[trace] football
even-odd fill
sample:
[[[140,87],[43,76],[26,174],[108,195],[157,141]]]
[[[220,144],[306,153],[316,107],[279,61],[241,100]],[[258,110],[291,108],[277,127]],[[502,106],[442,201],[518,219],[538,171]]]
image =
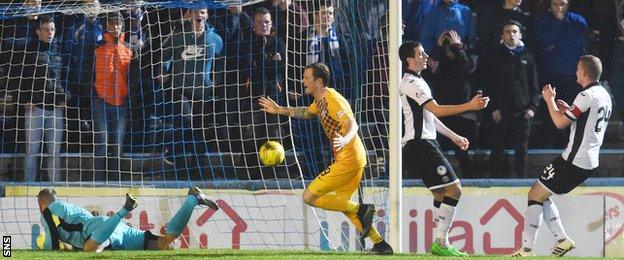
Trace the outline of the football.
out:
[[[285,152],[283,146],[279,142],[275,141],[268,141],[260,148],[259,155],[261,162],[266,166],[274,166],[279,164],[283,162],[285,158]]]

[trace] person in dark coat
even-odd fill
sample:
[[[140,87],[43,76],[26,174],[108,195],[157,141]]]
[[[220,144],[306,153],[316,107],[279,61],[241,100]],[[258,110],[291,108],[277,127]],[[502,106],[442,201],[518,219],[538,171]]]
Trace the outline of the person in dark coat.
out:
[[[496,177],[517,177],[522,178],[526,177],[526,153],[530,131],[530,120],[534,117],[537,110],[539,94],[535,58],[522,42],[521,24],[515,21],[510,21],[503,25],[500,45],[488,56],[484,57],[481,69],[482,73],[481,83],[485,88],[486,92],[491,98],[490,106],[487,114],[493,121],[493,131],[491,135],[492,151],[490,158],[491,173]],[[507,141],[510,141],[515,151],[514,175],[507,174],[502,170],[506,159],[502,155]]]

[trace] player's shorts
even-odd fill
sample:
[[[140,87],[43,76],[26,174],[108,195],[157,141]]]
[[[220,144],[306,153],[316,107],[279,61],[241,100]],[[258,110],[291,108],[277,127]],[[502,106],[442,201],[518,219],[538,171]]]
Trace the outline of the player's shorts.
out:
[[[444,187],[459,182],[449,161],[442,153],[439,144],[436,140],[420,139],[414,139],[407,142],[402,149],[403,157],[403,179],[420,177],[428,189],[432,190]]]
[[[146,230],[144,234],[144,244],[143,249],[146,250],[156,250],[160,249],[158,247],[154,248],[150,248],[150,245],[154,244],[149,242],[152,241],[158,241],[159,237],[160,236],[155,235],[148,230]]]
[[[569,162],[566,161],[559,155],[552,163],[546,166],[538,179],[539,183],[543,185],[551,194],[565,194],[571,191],[586,180],[592,174],[592,170],[586,170],[578,167]]]
[[[317,196],[321,196],[328,193],[335,191],[337,195],[350,197],[358,187],[362,178],[364,167],[356,167],[346,164],[332,164],[315,178],[310,184],[307,189]]]

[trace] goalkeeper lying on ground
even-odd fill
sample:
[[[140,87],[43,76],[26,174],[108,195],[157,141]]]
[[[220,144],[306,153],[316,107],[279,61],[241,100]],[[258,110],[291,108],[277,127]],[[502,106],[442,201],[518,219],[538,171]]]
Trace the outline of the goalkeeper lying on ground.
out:
[[[116,213],[110,217],[101,216],[95,217],[85,209],[68,203],[57,200],[56,192],[52,189],[46,188],[41,190],[37,196],[41,213],[41,222],[45,232],[45,241],[42,249],[51,250],[60,250],[60,242],[72,245],[74,250],[79,249],[86,251],[96,251],[100,252],[105,249],[114,250],[159,250],[170,249],[173,241],[179,237],[189,220],[195,206],[204,205],[218,211],[218,206],[205,194],[197,186],[189,189],[188,195],[184,203],[168,224],[165,236],[157,236],[148,231],[143,231],[130,227],[120,220],[138,206],[137,201],[126,193],[126,201],[123,207]]]

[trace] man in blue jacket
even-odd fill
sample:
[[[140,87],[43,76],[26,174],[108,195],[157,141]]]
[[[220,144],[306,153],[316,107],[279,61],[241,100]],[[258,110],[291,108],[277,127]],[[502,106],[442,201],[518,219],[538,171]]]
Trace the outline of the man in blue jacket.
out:
[[[550,12],[541,17],[536,23],[536,32],[538,55],[541,73],[541,83],[550,83],[557,88],[560,98],[568,103],[572,102],[580,90],[577,85],[575,76],[576,68],[579,59],[586,51],[588,27],[586,21],[583,17],[576,13],[568,12],[568,0],[553,0],[550,8]]]
[[[458,33],[462,41],[470,47],[474,45],[475,31],[475,27],[472,21],[472,10],[467,6],[461,4],[456,0],[442,0],[437,6],[432,8],[426,16],[421,26],[420,35],[420,41],[426,53],[433,53],[433,49],[439,36],[443,33],[452,30]]]
[[[576,81],[576,67],[579,59],[586,51],[588,27],[586,21],[582,16],[568,11],[569,5],[569,0],[552,0],[549,11],[536,22],[535,32],[537,49],[537,59],[540,75],[540,85],[550,84],[557,88],[558,97],[568,103],[572,102],[580,90]],[[563,132],[558,130],[549,120],[545,120],[540,133],[541,140],[537,142],[548,147],[562,147],[567,140],[567,135]],[[545,111],[540,111],[547,116]]]

